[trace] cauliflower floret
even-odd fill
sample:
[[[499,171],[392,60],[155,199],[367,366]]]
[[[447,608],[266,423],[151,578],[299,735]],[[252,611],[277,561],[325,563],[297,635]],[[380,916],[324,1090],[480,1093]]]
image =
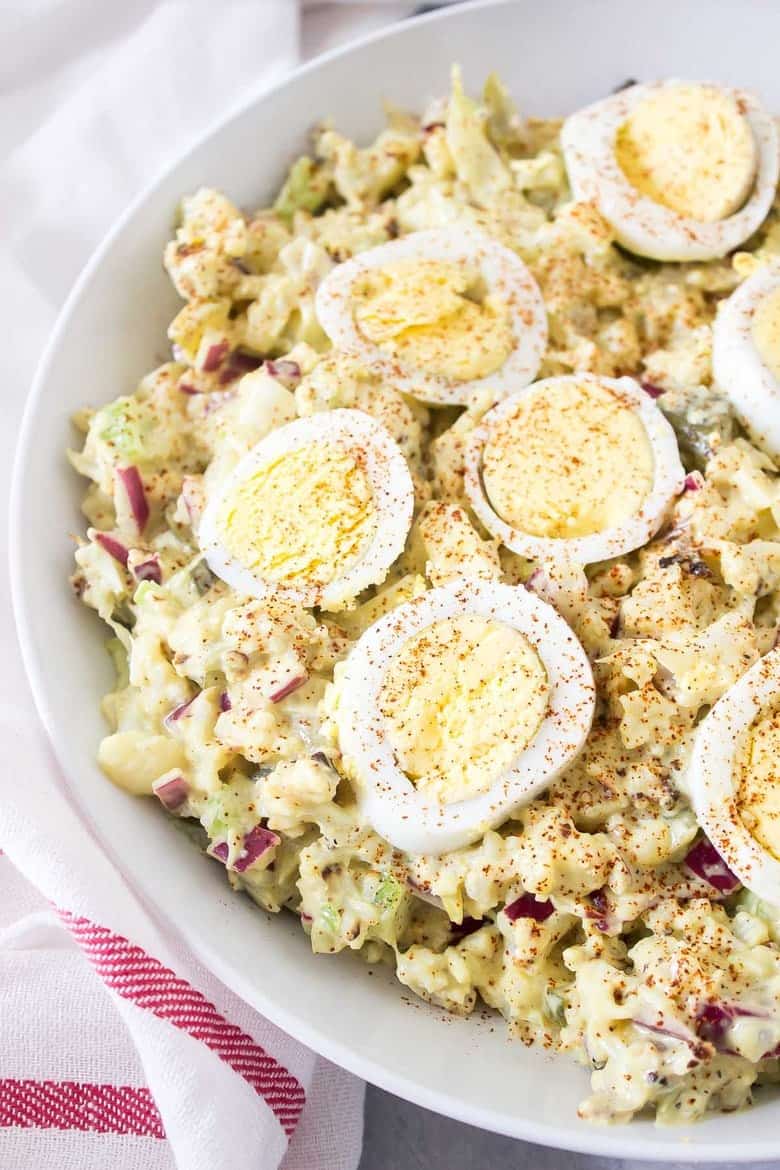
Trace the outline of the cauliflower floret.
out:
[[[242,270],[235,262],[246,255],[248,243],[247,222],[234,204],[222,194],[212,189],[203,188],[182,201],[182,219],[175,238],[166,246],[164,258],[165,266],[179,295],[188,300],[214,298],[230,294],[241,279]]]
[[[605,833],[580,833],[562,809],[532,804],[522,814],[524,832],[516,841],[516,864],[523,887],[541,897],[554,895],[569,896],[580,896],[603,886],[616,856],[615,846]]]
[[[489,973],[486,967],[501,949],[501,935],[495,928],[488,926],[470,935],[457,945],[448,947],[440,954],[417,944],[396,956],[396,972],[398,979],[422,998],[440,1006],[457,1015],[468,1015],[473,1011],[477,997],[477,984]]]
[[[473,577],[489,580],[500,580],[501,572],[497,543],[480,537],[461,506],[444,501],[431,501],[423,509],[418,522],[418,532],[425,556],[425,572],[434,587],[459,577]]]
[[[155,734],[140,730],[126,730],[109,735],[102,740],[98,752],[98,764],[113,783],[134,795],[152,795],[154,781],[171,770],[184,771],[187,765],[186,755],[179,744],[168,736]]]
[[[327,807],[335,796],[339,780],[338,773],[326,763],[311,758],[280,762],[271,772],[257,782],[257,807],[261,814],[268,818],[269,827],[292,837],[300,837],[309,825],[327,821],[328,815]]]

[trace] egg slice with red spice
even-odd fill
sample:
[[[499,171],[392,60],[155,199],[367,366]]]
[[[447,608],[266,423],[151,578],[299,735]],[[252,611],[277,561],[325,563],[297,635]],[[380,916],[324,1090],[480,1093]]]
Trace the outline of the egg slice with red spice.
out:
[[[381,582],[404,547],[413,513],[413,485],[407,464],[389,431],[360,410],[337,409],[294,421],[271,432],[248,453],[208,501],[197,536],[211,570],[239,593],[260,597],[280,592],[304,605],[336,610],[347,606],[362,591]]]
[[[743,885],[768,902],[780,907],[780,647],[760,659],[721,697],[698,727],[688,774],[694,810],[698,820],[713,845]]]
[[[631,86],[570,116],[564,123],[560,140],[574,198],[595,203],[623,246],[640,255],[663,261],[696,261],[725,256],[758,229],[770,210],[778,180],[779,161],[777,125],[755,95],[738,89],[702,82],[669,80]]]
[[[740,419],[756,444],[774,456],[780,455],[780,260],[759,268],[720,306],[713,328],[712,366],[715,382],[727,395]]]
[[[646,543],[660,527],[676,495],[683,490],[684,474],[673,429],[653,400],[632,378],[612,379],[583,373],[541,380],[506,399],[488,412],[466,441],[465,487],[471,506],[488,531],[511,550],[529,559],[551,562],[563,559],[582,565],[617,557]]]
[[[317,288],[316,309],[320,323],[335,347],[356,353],[368,368],[387,379],[395,388],[431,404],[465,404],[478,392],[495,401],[530,382],[537,372],[547,341],[546,313],[539,289],[525,265],[514,253],[494,239],[472,228],[455,227],[420,231],[369,250],[334,268]]]
[[[355,785],[363,818],[396,847],[412,853],[443,853],[468,844],[507,819],[548,784],[577,756],[588,734],[594,713],[595,690],[588,658],[572,630],[552,607],[522,587],[463,577],[401,605],[368,628],[339,667],[326,703],[334,724],[344,768]]]

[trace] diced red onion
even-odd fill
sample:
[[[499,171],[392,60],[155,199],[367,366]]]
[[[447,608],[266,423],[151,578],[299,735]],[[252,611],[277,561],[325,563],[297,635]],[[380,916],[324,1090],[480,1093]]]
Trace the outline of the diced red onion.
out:
[[[704,485],[704,481],[700,472],[695,471],[686,475],[684,482],[684,492],[695,492],[701,490]]]
[[[224,691],[219,695],[219,708],[221,712],[231,711],[232,705],[228,692]]]
[[[720,893],[729,894],[735,891],[740,886],[740,882],[717,851],[708,838],[702,836],[693,846],[684,859],[684,865],[698,877],[705,881]]]
[[[249,372],[256,370],[263,363],[261,358],[241,350],[233,350],[219,374],[219,384],[225,385]]]
[[[591,892],[588,896],[588,900],[590,904],[597,913],[603,915],[608,913],[609,909],[609,901],[605,889],[602,887]]]
[[[740,1017],[768,1019],[765,1013],[759,1012],[733,1004],[722,1002],[710,1001],[699,1005],[696,1014],[696,1027],[699,1036],[710,1043],[720,1052],[732,1052],[726,1042],[726,1034],[735,1020]]]
[[[543,922],[553,914],[555,909],[551,901],[546,899],[540,900],[532,893],[526,892],[504,908],[504,915],[512,922],[522,918],[530,918],[537,922]]]
[[[280,844],[281,839],[277,834],[259,824],[245,835],[242,845],[242,851],[231,867],[235,872],[242,873],[252,866],[258,859],[270,849]],[[210,845],[208,851],[211,856],[224,863],[228,864],[229,852],[229,847],[226,841],[219,841]]]
[[[162,584],[162,570],[156,554],[148,559],[134,566],[133,570],[133,574],[138,581],[152,581],[158,585]]]
[[[178,389],[185,394],[192,396],[198,395],[202,392],[191,384],[180,381],[178,384]]]
[[[130,466],[123,468],[118,468],[117,473],[126,493],[132,515],[139,533],[143,532],[149,518],[149,507],[143,482],[138,468],[134,466]]]
[[[293,386],[300,380],[302,372],[298,363],[288,359],[275,360],[269,359],[265,364],[265,368],[270,376],[275,378],[286,384],[290,382]]]
[[[270,694],[269,698],[272,703],[276,703],[280,702],[302,686],[303,684],[307,682],[308,676],[304,674],[299,676],[294,677],[275,691]]]
[[[128,563],[129,551],[122,543],[108,533],[97,531],[94,536],[95,541],[111,556],[126,568]]]
[[[242,853],[233,866],[236,872],[243,872],[256,862],[266,851],[279,845],[281,838],[276,834],[258,823],[244,838]]]
[[[226,841],[219,841],[210,845],[207,851],[209,855],[226,864],[229,856],[229,847]]]
[[[228,340],[225,340],[208,347],[202,366],[203,371],[211,373],[216,371],[222,363],[230,348]]]
[[[197,695],[191,699],[182,704],[174,708],[164,717],[163,722],[164,726],[169,729],[175,723],[184,716],[197,697]]]
[[[450,922],[449,940],[448,945],[456,945],[464,939],[478,930],[485,924],[486,919],[478,919],[471,917],[465,917],[461,923]]]
[[[168,811],[173,812],[181,808],[188,798],[189,790],[189,785],[183,776],[177,775],[166,780],[162,783],[156,782],[153,786],[154,793]]]
[[[653,399],[658,399],[665,393],[664,389],[648,381],[643,381],[639,384],[646,394]]]
[[[586,913],[589,919],[593,922],[597,929],[603,933],[608,933],[610,925],[610,903],[605,888],[600,888],[591,892],[587,898]]]

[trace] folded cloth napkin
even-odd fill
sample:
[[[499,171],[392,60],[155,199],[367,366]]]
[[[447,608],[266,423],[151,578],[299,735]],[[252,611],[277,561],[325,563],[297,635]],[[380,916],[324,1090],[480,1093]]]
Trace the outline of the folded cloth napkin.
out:
[[[61,1170],[227,1169],[352,1170],[360,1159],[363,1085],[281,1033],[200,966],[181,941],[163,928],[95,841],[68,796],[27,700],[11,622],[7,583],[0,582],[0,728],[5,756],[0,791],[0,1041],[0,1167],[16,1170],[51,1164]],[[5,310],[0,365],[0,493],[7,498],[7,478],[26,388],[63,297],[94,246],[134,194],[207,126],[296,63],[302,16],[296,0],[136,1],[126,6],[100,0],[6,0],[0,11],[0,223],[0,296]],[[332,31],[318,9],[311,50],[332,43]],[[339,35],[348,34],[341,8]]]
[[[233,1170],[237,1167],[294,1170],[355,1170],[362,1146],[362,1083],[316,1056],[273,1026],[200,966],[180,940],[163,929],[113,866],[69,801],[56,766],[26,709],[8,705],[2,711],[3,743],[13,746],[13,767],[7,758],[0,812],[0,839],[6,850],[0,861],[0,1165],[7,1170],[50,1164],[61,1170],[136,1169]]]

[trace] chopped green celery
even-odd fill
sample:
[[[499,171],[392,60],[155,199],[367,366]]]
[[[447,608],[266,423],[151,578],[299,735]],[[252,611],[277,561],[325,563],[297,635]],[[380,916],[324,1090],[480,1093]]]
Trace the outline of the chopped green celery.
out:
[[[459,67],[453,67],[451,95],[447,106],[446,129],[447,142],[459,179],[468,185],[475,200],[481,206],[488,206],[499,195],[513,186],[511,175],[486,133],[485,114],[476,103],[465,94]]]
[[[124,395],[99,411],[94,417],[93,422],[98,438],[112,447],[122,457],[128,460],[135,461],[142,457],[146,430],[138,416],[138,406],[134,399]]]
[[[518,145],[519,132],[521,124],[516,107],[506,87],[496,73],[492,73],[486,80],[483,91],[483,103],[487,111],[487,132],[491,140],[499,149],[510,150]]]
[[[133,603],[139,605],[143,603],[148,594],[160,588],[156,583],[149,580],[143,580],[138,585],[133,595]]]
[[[204,563],[202,554],[198,553],[193,560],[171,575],[166,582],[166,588],[172,598],[184,606],[188,606],[198,600],[202,593],[193,579],[193,569]]]
[[[780,910],[760,898],[754,893],[744,888],[737,901],[738,906],[754,916],[770,923],[777,924],[780,919]]]
[[[340,924],[339,914],[335,907],[329,903],[325,903],[321,909],[319,917],[320,921],[324,928],[333,932],[338,932]]]
[[[562,995],[552,988],[548,987],[545,991],[544,996],[544,1009],[549,1018],[559,1025],[565,1024],[565,1001]]]
[[[698,825],[693,810],[687,805],[677,804],[674,809],[667,812],[662,812],[662,818],[666,822],[670,837],[670,844],[672,853],[676,853],[681,847],[687,847],[696,835]]]
[[[230,843],[239,841],[258,823],[253,803],[254,783],[247,778],[234,774],[229,782],[222,783],[216,791],[210,793],[204,803],[200,820],[212,840],[226,840]]]
[[[374,904],[384,909],[393,909],[397,904],[403,892],[401,884],[390,874],[385,874],[379,884],[374,895],[373,900]]]
[[[281,218],[291,220],[296,210],[304,210],[314,213],[321,207],[327,197],[330,180],[323,170],[309,156],[301,156],[292,166],[274,205],[274,209]]]
[[[201,823],[212,840],[224,839],[229,830],[229,823],[224,805],[223,794],[220,790],[212,793],[206,798],[200,818]]]
[[[117,683],[117,690],[125,689],[129,684],[129,670],[127,653],[123,644],[118,638],[111,638],[106,641],[106,648],[114,667]]]
[[[208,834],[210,839],[216,841],[225,839],[229,829],[228,823],[223,817],[216,815],[210,818],[208,809],[202,814],[201,821]]]

